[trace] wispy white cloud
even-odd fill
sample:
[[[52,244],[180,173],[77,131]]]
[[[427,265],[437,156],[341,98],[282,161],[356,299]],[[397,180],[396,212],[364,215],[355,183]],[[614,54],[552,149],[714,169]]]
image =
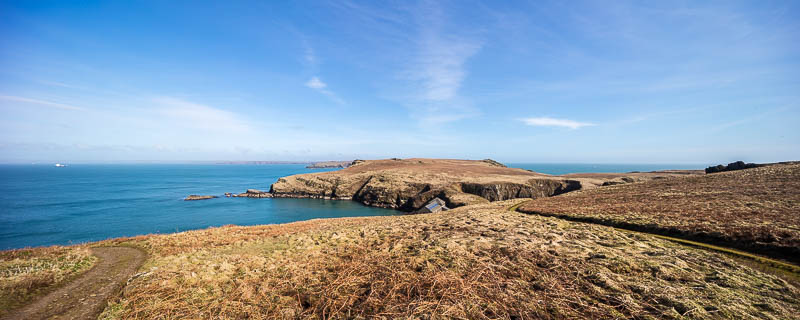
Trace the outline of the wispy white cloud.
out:
[[[709,133],[715,133],[726,130],[729,128],[734,127],[753,122],[757,122],[763,120],[763,119],[773,115],[778,114],[790,109],[787,105],[783,107],[781,107],[768,110],[767,111],[755,114],[751,114],[744,118],[739,119],[719,124],[710,128]]]
[[[302,59],[306,66],[311,67],[315,67],[319,62],[318,58],[314,49],[307,38],[304,34],[297,31],[299,37],[301,41],[303,49]]]
[[[389,71],[394,78],[376,81],[378,94],[385,98],[396,102],[408,110],[409,117],[426,128],[433,124],[443,124],[478,115],[480,112],[471,99],[460,93],[463,84],[469,75],[467,62],[484,47],[483,34],[484,27],[466,28],[458,24],[456,8],[435,1],[403,2],[394,3],[389,11],[386,7],[344,0],[330,3],[335,12],[339,14],[343,20],[350,21],[347,31],[351,32],[367,43],[385,52],[376,58],[382,63],[376,71],[382,73]],[[387,76],[379,73],[376,78]]]
[[[532,126],[564,127],[566,128],[575,129],[588,126],[592,126],[596,125],[592,123],[573,121],[575,120],[563,119],[559,119],[547,117],[532,117],[528,118],[519,119],[527,125]]]
[[[310,79],[310,80],[306,82],[306,86],[310,88],[320,90],[318,89],[323,89],[327,87],[327,84],[323,82],[317,77],[315,76]]]
[[[322,81],[319,77],[315,76],[308,80],[305,84],[306,86],[319,92],[326,96],[333,101],[339,104],[345,104],[344,100],[340,98],[332,91],[327,88],[328,87],[326,83]]]
[[[413,116],[420,118],[422,123],[431,121],[430,113],[435,112],[440,115],[447,115],[436,117],[438,123],[457,121],[478,113],[469,100],[459,95],[459,91],[468,73],[465,65],[469,58],[475,55],[483,46],[482,41],[461,33],[456,33],[446,28],[448,20],[444,9],[435,3],[425,3],[418,11],[418,26],[419,31],[417,52],[407,66],[407,72],[409,79],[419,84],[413,98],[416,102],[411,106]]]
[[[152,100],[158,105],[157,113],[167,117],[177,125],[209,131],[218,131],[234,133],[243,133],[250,132],[252,128],[245,120],[235,113],[205,105],[187,101],[172,97],[157,97]]]
[[[323,82],[318,76],[312,76],[305,84],[306,87],[313,89],[329,98],[329,99],[338,104],[342,105],[346,104],[344,100],[339,97],[336,93],[329,89],[327,83]],[[305,49],[304,51],[303,58],[308,68],[312,70],[315,74],[318,68],[319,60],[313,48],[307,40],[303,39],[303,45]]]
[[[67,110],[81,111],[85,110],[84,108],[72,105],[42,100],[22,97],[14,96],[0,95],[0,100],[30,104],[53,108]]]
[[[59,87],[73,89],[85,90],[86,88],[66,83],[54,81],[41,80],[37,82],[45,85]]]
[[[435,33],[423,34],[422,47],[416,60],[411,65],[411,70],[412,77],[422,81],[424,89],[422,93],[422,98],[431,101],[447,101],[456,97],[463,81],[466,76],[466,71],[464,67],[465,62],[480,49],[481,45],[477,42],[469,40],[443,36]]]
[[[313,65],[317,63],[317,59],[314,50],[309,46],[307,46],[305,50],[304,56],[304,60],[310,65]]]
[[[377,6],[367,3],[344,0],[329,3],[335,13],[340,15],[339,19],[350,22],[344,32],[350,32],[382,52],[377,58],[380,62],[374,81],[378,94],[383,98],[394,101],[408,110],[409,117],[425,127],[432,124],[443,124],[475,116],[481,113],[471,99],[459,92],[468,76],[468,61],[484,47],[484,26],[473,28],[465,28],[458,23],[456,6],[434,1],[404,2],[393,3],[388,11],[385,5]],[[375,59],[371,56],[364,59]]]

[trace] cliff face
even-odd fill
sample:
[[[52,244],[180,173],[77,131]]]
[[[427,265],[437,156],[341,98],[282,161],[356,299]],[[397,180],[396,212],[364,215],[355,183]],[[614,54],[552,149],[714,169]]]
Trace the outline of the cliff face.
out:
[[[296,175],[279,179],[271,188],[270,193],[275,197],[339,199],[351,199],[370,206],[389,208],[405,211],[416,210],[432,199],[437,197],[445,201],[447,206],[451,208],[472,204],[519,198],[534,198],[551,196],[583,188],[581,182],[577,180],[548,176],[519,169],[507,168],[501,164],[490,160],[475,161],[457,160],[409,159],[404,160],[394,159],[357,162],[349,168],[333,172]]]
[[[477,195],[490,201],[499,201],[520,198],[536,198],[552,196],[572,191],[581,189],[582,185],[578,180],[547,179],[530,179],[526,184],[510,183],[483,184],[479,183],[461,183],[461,190],[466,193]]]

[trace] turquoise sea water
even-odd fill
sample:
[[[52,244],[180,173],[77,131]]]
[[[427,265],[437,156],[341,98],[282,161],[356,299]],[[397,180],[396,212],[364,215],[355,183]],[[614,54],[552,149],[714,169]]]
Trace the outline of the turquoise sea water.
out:
[[[244,192],[248,187],[265,190],[280,177],[301,173],[325,171],[318,169],[307,169],[302,165],[149,165],[71,165],[61,168],[48,165],[0,165],[0,249],[86,242],[118,237],[155,233],[165,233],[232,224],[249,225],[282,223],[319,218],[390,215],[399,213],[392,210],[367,207],[354,202],[310,199],[277,199],[221,198],[197,201],[182,201],[189,194],[222,195],[226,192]]]
[[[355,202],[308,199],[275,199],[221,198],[198,201],[182,201],[189,194],[222,195],[226,192],[243,192],[249,188],[265,190],[280,177],[295,174],[331,170],[307,169],[302,165],[148,165],[72,165],[62,168],[46,165],[0,165],[0,249],[76,243],[119,237],[155,233],[165,233],[232,224],[249,225],[282,223],[320,218],[387,215],[400,214],[393,210],[365,207]],[[621,172],[669,169],[701,169],[703,165],[689,166],[685,165],[535,164],[511,163],[507,166],[551,174],[560,174],[580,172]]]

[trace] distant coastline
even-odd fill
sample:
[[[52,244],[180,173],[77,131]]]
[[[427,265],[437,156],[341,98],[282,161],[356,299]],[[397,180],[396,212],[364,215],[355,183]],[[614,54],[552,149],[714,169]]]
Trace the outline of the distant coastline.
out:
[[[216,162],[216,164],[229,165],[265,165],[288,164],[302,164],[307,165],[306,168],[315,169],[338,168],[346,168],[350,166],[353,162],[353,160],[349,160],[345,161],[228,161]]]
[[[319,162],[313,163],[305,167],[308,168],[313,169],[336,168],[346,168],[352,165],[355,161],[322,161],[324,162]]]
[[[309,164],[314,162],[306,161],[225,161],[223,162],[217,162],[216,164],[240,165],[244,164],[247,165],[262,165],[285,164]]]

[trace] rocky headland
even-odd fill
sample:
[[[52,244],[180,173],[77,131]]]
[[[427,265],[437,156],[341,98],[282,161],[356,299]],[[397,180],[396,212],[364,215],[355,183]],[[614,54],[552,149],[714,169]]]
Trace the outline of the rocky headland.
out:
[[[296,198],[312,198],[346,200],[353,200],[369,206],[388,208],[411,212],[419,209],[434,198],[442,199],[447,207],[452,208],[475,204],[519,198],[536,198],[547,197],[581,189],[589,189],[601,186],[606,182],[627,183],[686,173],[647,173],[609,174],[601,176],[553,176],[505,166],[493,160],[462,160],[440,159],[395,159],[381,160],[358,160],[351,162],[347,168],[336,171],[295,175],[281,178],[270,187],[269,196],[255,196],[261,197]]]

